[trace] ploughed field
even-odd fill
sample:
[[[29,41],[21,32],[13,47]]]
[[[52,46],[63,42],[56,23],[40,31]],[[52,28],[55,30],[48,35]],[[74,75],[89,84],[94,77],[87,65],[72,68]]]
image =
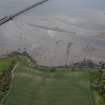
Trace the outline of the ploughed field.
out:
[[[10,88],[3,100],[3,105],[94,105],[94,98],[93,93],[91,89],[89,73],[87,70],[83,71],[84,70],[77,70],[73,71],[69,70],[63,71],[59,69],[55,71],[56,70],[44,70],[49,68],[47,68],[39,67],[32,64],[30,60],[25,57],[19,56],[15,67],[11,73],[12,73],[12,80],[10,86]],[[16,57],[15,59],[17,59]]]

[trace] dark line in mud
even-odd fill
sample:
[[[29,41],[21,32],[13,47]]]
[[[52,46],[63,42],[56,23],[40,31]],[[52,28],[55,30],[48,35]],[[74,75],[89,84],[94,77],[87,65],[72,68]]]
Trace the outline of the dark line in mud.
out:
[[[32,24],[29,24],[30,26],[39,28],[47,30],[50,30],[58,32],[70,33],[74,34],[76,32],[70,32],[66,30],[58,28],[53,28],[55,27],[52,28],[44,26]]]

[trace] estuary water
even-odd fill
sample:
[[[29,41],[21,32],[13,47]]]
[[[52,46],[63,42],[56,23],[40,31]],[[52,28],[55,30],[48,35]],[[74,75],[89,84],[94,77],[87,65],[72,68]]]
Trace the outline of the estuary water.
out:
[[[27,12],[20,16],[16,17],[16,18],[0,27],[0,55],[6,54],[12,51],[18,50],[21,51],[27,50],[27,51],[38,63],[38,64],[50,66],[54,66],[70,64],[76,62],[83,60],[84,58],[91,59],[95,61],[101,61],[99,60],[105,61],[105,1],[103,0],[49,0],[49,1],[42,5]],[[34,3],[39,1],[41,0],[0,0],[0,11],[1,17],[10,15],[11,14],[15,13],[28,6],[29,6]],[[58,30],[63,30],[63,32],[62,32]]]

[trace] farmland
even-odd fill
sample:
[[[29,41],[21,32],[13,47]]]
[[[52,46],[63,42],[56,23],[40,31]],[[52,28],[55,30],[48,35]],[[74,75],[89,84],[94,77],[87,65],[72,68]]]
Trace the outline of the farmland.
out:
[[[89,73],[88,71],[84,71],[78,70],[74,71],[68,70],[70,71],[59,71],[61,70],[51,71],[39,70],[38,67],[34,67],[30,60],[25,57],[19,57],[21,58],[18,63],[17,67],[15,69],[12,73],[12,80],[10,88],[3,102],[4,105],[94,105],[94,99],[93,94],[91,90],[89,77]]]
[[[3,74],[7,69],[8,71],[9,66],[12,64],[13,58],[4,59],[6,58],[2,59],[0,59],[0,74]]]

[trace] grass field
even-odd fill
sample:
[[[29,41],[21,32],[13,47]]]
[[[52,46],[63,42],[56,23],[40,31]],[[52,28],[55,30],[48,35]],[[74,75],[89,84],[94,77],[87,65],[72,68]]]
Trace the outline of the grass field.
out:
[[[9,91],[4,105],[94,105],[94,101],[92,93],[90,86],[89,75],[88,71],[57,71],[55,72],[41,71],[34,68],[31,68],[26,65],[23,63],[19,63],[19,64],[16,68],[15,72],[13,74],[13,79],[10,91]]]
[[[7,68],[11,65],[14,58],[15,57],[10,57],[12,58],[6,58],[0,59],[0,74],[1,74],[5,71],[9,69]]]

